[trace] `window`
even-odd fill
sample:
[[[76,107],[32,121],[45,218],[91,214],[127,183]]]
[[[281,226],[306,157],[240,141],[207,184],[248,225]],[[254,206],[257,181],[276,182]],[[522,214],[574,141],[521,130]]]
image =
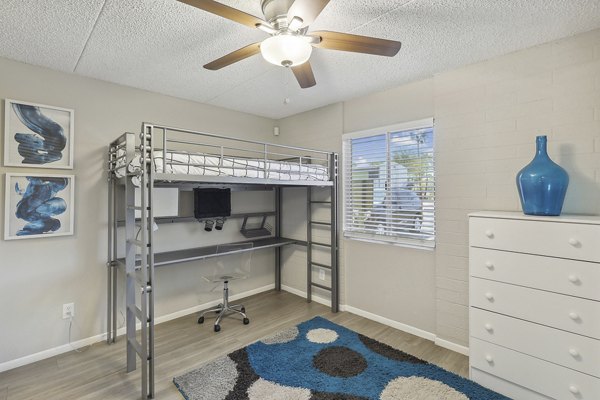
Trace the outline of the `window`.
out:
[[[351,238],[397,243],[415,247],[435,247],[434,192],[434,141],[433,118],[390,127],[344,135],[343,151],[344,159],[344,236]]]

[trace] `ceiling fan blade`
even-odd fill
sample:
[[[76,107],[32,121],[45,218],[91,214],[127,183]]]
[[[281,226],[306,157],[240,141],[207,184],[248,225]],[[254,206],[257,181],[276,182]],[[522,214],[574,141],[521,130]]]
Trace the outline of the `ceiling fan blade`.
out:
[[[401,47],[401,42],[378,38],[328,31],[316,31],[308,34],[313,37],[317,36],[321,38],[320,43],[314,43],[313,46],[320,48],[369,54],[392,57],[398,53]]]
[[[307,62],[295,67],[291,67],[292,71],[294,74],[301,88],[309,88],[315,86],[316,82],[312,68],[309,62]]]
[[[303,21],[301,26],[306,26],[311,24],[320,14],[325,7],[326,7],[330,0],[295,0],[291,7],[289,8],[288,13],[289,23],[295,17],[300,17]]]
[[[260,24],[270,26],[267,22],[259,18],[223,4],[212,0],[178,0],[178,1],[211,13],[253,28]]]
[[[211,70],[218,70],[222,68],[257,54],[260,53],[260,42],[257,42],[244,47],[226,55],[205,65],[204,64],[204,68]]]

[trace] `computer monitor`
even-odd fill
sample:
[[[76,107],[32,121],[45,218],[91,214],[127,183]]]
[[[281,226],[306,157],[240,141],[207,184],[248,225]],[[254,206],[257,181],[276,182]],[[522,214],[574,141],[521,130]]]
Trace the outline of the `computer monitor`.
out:
[[[230,189],[216,189],[210,188],[206,189],[202,188],[194,188],[194,215],[196,219],[212,218],[219,217],[226,217],[231,215],[231,193]]]

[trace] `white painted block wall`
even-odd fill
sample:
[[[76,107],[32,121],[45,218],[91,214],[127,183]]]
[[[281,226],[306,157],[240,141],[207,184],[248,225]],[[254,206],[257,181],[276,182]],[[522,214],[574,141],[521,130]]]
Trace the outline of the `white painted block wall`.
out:
[[[534,157],[535,135],[548,135],[550,157],[568,170],[570,183],[563,211],[567,213],[600,214],[600,29],[591,32],[532,48],[435,76],[434,81],[436,132],[437,204],[436,295],[436,333],[441,338],[464,345],[468,343],[467,304],[468,238],[467,213],[478,210],[521,210],[514,180],[517,172]]]

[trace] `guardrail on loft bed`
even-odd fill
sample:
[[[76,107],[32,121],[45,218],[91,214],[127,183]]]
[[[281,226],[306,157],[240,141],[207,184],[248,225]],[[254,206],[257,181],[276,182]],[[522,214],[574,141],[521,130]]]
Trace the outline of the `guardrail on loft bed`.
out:
[[[136,139],[135,134],[125,133],[111,144],[109,151],[109,169],[119,177],[140,170],[139,166],[152,159],[152,173],[162,175],[176,175],[248,178],[259,180],[329,182],[334,180],[333,175],[337,173],[337,153],[258,141],[158,125],[144,124],[140,139],[140,145],[130,145]],[[144,149],[144,143],[148,144],[149,149]]]

